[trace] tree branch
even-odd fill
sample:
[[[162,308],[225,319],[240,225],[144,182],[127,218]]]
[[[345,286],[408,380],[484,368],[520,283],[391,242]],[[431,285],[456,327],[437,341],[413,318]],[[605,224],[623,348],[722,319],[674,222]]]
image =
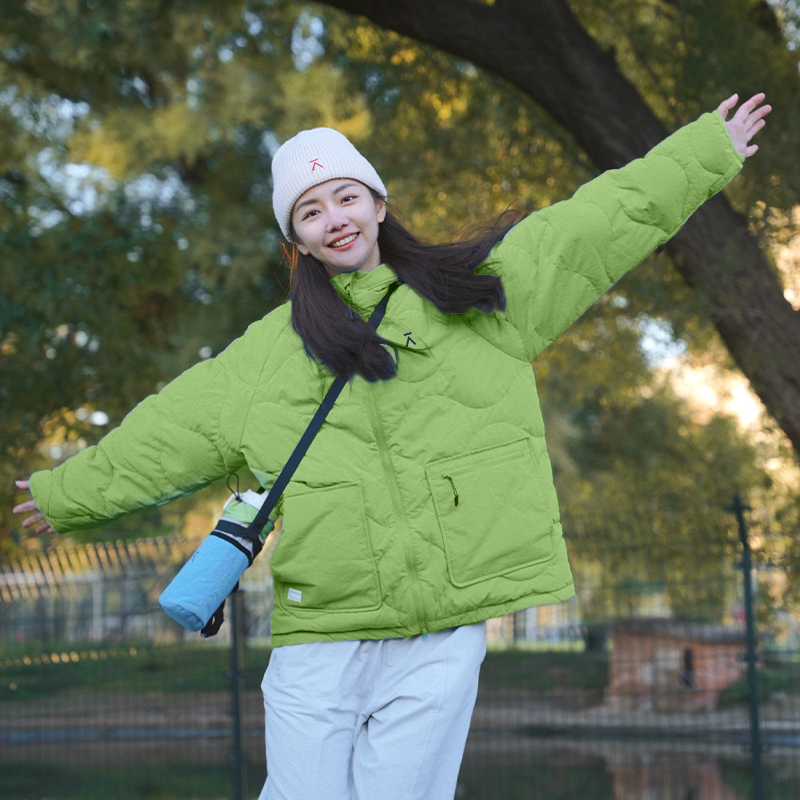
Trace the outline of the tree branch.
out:
[[[641,156],[669,134],[633,86],[618,70],[612,53],[605,53],[581,26],[564,0],[498,0],[493,6],[459,0],[324,0],[326,4],[365,18],[382,27],[425,42],[499,76],[539,103],[577,142],[601,171],[620,167]],[[739,367],[800,455],[800,316],[786,300],[778,278],[748,228],[746,219],[732,209],[722,192],[703,205],[665,247],[686,282],[706,298],[711,319]]]

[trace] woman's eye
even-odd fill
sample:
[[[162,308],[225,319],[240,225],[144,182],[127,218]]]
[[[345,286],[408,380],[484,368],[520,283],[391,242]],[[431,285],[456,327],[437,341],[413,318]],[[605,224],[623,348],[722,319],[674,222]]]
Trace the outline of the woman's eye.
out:
[[[349,200],[355,199],[355,196],[351,195],[350,195],[343,197],[343,201],[345,201],[345,202]]]
[[[312,209],[305,214],[302,219],[304,220],[310,217],[313,213],[317,213],[316,210],[314,210]]]

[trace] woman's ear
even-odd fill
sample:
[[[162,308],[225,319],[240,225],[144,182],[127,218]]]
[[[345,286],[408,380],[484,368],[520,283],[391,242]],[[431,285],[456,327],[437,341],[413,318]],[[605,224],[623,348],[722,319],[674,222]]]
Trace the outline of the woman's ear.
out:
[[[310,253],[309,249],[305,246],[295,232],[292,225],[291,231],[293,238],[292,240],[295,246],[302,254],[306,256]]]
[[[385,218],[386,210],[386,203],[381,199],[375,199],[376,213],[377,219],[379,223],[383,222]]]
[[[290,240],[300,252],[305,256],[309,256],[310,252],[300,239],[295,230],[294,225],[290,216],[289,227]]]

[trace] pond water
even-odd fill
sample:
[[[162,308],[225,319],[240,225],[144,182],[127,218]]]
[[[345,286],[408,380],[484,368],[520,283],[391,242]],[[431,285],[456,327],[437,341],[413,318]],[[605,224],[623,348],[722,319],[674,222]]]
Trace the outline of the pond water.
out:
[[[739,744],[719,743],[700,746],[695,742],[661,740],[567,739],[557,736],[531,737],[512,732],[475,732],[470,734],[454,800],[674,800],[751,800],[750,757]],[[228,757],[231,750],[231,738],[207,736],[198,739],[184,736],[175,738],[117,738],[27,742],[4,745],[0,767],[0,796],[5,800],[156,800],[231,800],[234,775]],[[800,774],[796,752],[774,750],[764,758],[764,800],[796,800],[800,795]],[[248,732],[247,798],[256,799],[267,773],[260,731]]]

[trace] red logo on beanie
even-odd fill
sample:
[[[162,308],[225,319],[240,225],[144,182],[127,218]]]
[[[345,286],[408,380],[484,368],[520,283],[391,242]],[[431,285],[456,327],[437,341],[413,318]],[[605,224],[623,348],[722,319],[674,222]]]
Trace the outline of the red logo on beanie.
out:
[[[311,169],[312,173],[318,165],[320,168],[324,168],[324,165],[320,164],[317,157],[316,159],[312,159],[309,163],[313,165]]]

